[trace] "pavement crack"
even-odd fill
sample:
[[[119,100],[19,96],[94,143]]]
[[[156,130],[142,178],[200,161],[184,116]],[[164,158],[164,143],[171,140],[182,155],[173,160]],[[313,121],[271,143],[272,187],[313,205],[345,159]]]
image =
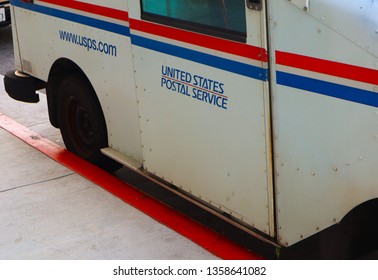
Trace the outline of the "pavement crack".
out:
[[[25,125],[25,127],[30,128],[41,125],[47,124],[51,123],[48,121],[43,121],[45,122],[34,123],[29,125]]]
[[[4,190],[0,190],[0,193],[3,193],[14,190],[31,186],[48,182],[65,178],[74,174],[76,173],[74,172],[73,172],[60,176],[52,178],[39,181],[22,185],[11,188]]]

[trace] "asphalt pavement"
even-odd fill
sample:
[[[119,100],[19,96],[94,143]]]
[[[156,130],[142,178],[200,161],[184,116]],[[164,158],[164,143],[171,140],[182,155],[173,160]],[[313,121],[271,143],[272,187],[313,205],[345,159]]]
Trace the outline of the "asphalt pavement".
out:
[[[7,71],[15,69],[14,68],[14,59],[13,44],[12,37],[11,26],[7,26],[5,27],[0,27],[0,75],[4,75]]]

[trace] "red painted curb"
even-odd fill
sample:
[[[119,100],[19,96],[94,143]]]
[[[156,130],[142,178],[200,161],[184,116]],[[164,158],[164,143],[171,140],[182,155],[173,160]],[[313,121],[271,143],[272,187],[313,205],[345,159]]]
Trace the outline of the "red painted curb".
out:
[[[99,186],[161,223],[189,239],[220,258],[230,260],[255,260],[263,258],[232,242],[221,235],[205,227],[152,198],[148,196],[112,175],[82,159],[65,149],[47,139],[46,139],[10,118],[0,113],[0,127],[59,163],[74,171],[85,178]]]

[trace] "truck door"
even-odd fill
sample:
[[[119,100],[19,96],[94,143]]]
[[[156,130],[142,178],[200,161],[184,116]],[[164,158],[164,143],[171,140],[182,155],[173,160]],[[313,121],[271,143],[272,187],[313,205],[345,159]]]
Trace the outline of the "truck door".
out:
[[[136,0],[130,2],[130,30],[133,49],[143,152],[144,168],[151,173],[176,186],[204,203],[233,218],[268,235],[274,235],[271,174],[270,120],[268,86],[267,51],[265,39],[265,8],[255,1],[235,0]]]

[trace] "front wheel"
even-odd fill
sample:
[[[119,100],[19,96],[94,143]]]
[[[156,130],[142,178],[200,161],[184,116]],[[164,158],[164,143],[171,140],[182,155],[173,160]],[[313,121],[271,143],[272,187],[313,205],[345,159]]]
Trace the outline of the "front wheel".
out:
[[[109,171],[113,171],[121,167],[120,164],[102,154],[100,150],[108,145],[106,124],[101,107],[96,97],[94,90],[85,76],[78,74],[74,74],[64,78],[59,87],[58,94],[57,112],[62,136],[67,149],[72,152],[90,162]]]

